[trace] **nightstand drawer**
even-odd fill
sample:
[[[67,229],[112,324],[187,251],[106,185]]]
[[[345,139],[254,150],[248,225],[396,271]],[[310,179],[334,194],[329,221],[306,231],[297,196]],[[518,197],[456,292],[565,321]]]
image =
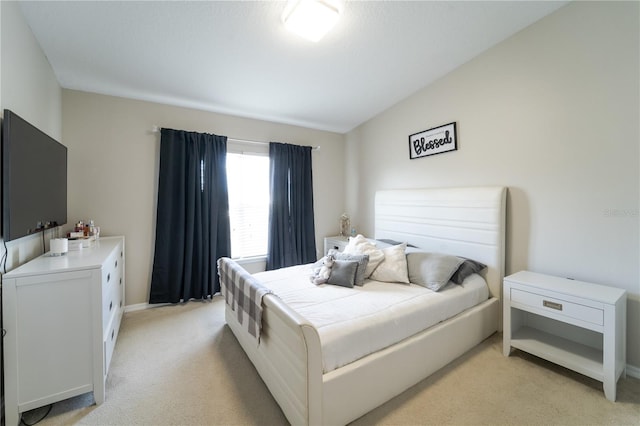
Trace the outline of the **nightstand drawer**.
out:
[[[332,249],[342,252],[347,245],[349,241],[348,237],[344,236],[335,236],[331,237],[324,237],[324,255],[327,255],[328,251]]]
[[[511,290],[511,301],[523,305],[528,306],[536,310],[541,310],[548,313],[566,316],[577,320],[599,325],[604,325],[604,314],[603,310],[560,299],[550,297],[513,288]]]

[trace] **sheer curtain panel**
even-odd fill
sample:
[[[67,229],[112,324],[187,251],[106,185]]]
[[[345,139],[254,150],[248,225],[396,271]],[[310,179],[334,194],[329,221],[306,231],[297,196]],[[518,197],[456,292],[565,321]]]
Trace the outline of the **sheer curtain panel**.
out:
[[[271,200],[269,218],[268,248],[266,269],[270,270],[300,264],[314,262],[316,258],[315,229],[314,222],[313,192],[311,147],[271,142],[269,146],[270,170],[270,192]]]
[[[226,151],[227,137],[162,128],[161,133],[161,144],[158,193],[155,249],[149,303],[176,303],[193,299],[204,299],[220,291],[220,286],[215,261],[221,256],[230,256],[230,239],[229,208],[226,169]]]

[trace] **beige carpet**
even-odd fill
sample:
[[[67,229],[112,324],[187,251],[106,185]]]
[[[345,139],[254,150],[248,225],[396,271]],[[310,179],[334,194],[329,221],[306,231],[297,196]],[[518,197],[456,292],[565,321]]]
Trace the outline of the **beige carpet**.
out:
[[[216,297],[213,302],[196,302],[129,313],[125,315],[110,370],[105,404],[93,406],[93,396],[89,394],[54,404],[50,413],[39,425],[284,425],[287,421],[223,320],[223,299]],[[501,354],[501,335],[494,335],[447,367],[387,403],[355,421],[354,425],[386,424],[393,425],[640,425],[640,380],[631,378],[621,379],[618,384],[618,401],[613,403],[605,399],[600,383],[520,352],[514,352],[508,359]],[[39,409],[24,414],[24,420],[31,424],[47,411]]]

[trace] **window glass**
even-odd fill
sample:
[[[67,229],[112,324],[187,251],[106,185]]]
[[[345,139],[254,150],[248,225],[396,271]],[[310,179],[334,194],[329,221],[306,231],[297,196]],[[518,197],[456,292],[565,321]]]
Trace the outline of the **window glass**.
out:
[[[268,156],[257,154],[240,154],[227,152],[227,173],[229,196],[229,205],[231,236],[231,257],[238,258],[260,256],[266,256],[267,250],[269,203],[269,160]]]

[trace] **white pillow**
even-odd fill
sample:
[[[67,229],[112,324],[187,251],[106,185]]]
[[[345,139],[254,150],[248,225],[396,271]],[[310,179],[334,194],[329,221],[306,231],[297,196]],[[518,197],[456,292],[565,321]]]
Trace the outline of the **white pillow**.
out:
[[[372,243],[362,235],[358,235],[355,237],[350,237],[349,242],[343,251],[344,254],[365,255],[369,255],[369,261],[365,270],[364,279],[368,278],[372,273],[384,259],[385,256],[382,250],[379,249]]]
[[[407,243],[397,245],[382,249],[384,255],[384,259],[373,272],[371,275],[371,279],[378,281],[388,282],[409,283],[407,263],[405,252]]]

